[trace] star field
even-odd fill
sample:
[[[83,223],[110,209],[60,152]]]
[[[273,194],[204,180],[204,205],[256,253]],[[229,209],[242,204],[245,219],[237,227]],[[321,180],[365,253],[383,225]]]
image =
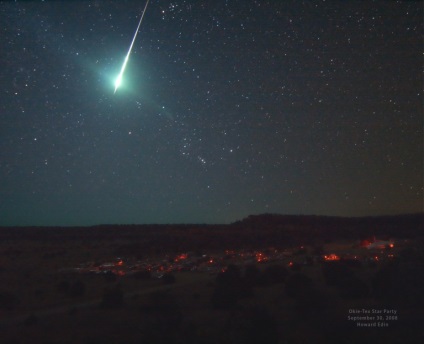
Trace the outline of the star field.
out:
[[[423,120],[422,67],[423,7],[420,1],[172,1],[152,0],[148,6],[119,89],[114,95],[114,84],[145,4],[138,1],[0,2],[0,58],[3,66],[0,75],[0,225],[90,225],[104,223],[229,223],[251,214],[266,213],[354,216],[409,213],[423,211]]]

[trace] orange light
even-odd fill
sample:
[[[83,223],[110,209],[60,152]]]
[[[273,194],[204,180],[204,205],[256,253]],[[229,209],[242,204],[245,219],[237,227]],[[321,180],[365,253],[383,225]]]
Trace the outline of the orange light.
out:
[[[340,260],[340,257],[335,254],[331,254],[327,256],[326,254],[324,257],[324,259],[327,261],[331,261]]]
[[[393,242],[392,244],[391,242],[389,245],[390,248],[393,248],[394,246]]]

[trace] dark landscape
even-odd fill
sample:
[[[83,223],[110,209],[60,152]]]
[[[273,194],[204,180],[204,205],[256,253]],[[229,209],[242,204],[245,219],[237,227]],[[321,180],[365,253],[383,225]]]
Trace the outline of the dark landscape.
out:
[[[422,310],[424,305],[424,255],[423,214],[378,217],[352,218],[309,216],[288,216],[266,214],[251,216],[229,225],[137,225],[78,227],[0,227],[0,273],[1,279],[0,302],[2,343],[304,343],[419,343],[424,339]]]

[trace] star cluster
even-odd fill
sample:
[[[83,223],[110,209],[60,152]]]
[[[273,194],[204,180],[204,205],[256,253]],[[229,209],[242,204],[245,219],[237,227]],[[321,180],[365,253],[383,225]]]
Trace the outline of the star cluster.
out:
[[[0,225],[87,225],[103,223],[227,223],[256,213],[309,214],[352,216],[409,213],[423,210],[423,114],[422,101],[423,7],[420,1],[243,1],[239,0],[151,1],[134,45],[121,86],[114,95],[114,84],[144,7],[143,1],[110,1],[69,2],[0,2],[0,56],[3,68],[0,74]]]

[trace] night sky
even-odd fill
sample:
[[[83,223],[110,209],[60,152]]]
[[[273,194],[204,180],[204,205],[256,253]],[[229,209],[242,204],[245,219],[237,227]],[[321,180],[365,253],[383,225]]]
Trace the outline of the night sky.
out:
[[[416,1],[347,1],[151,0],[130,56],[120,87],[114,95],[114,84],[135,33],[145,1],[92,1],[0,2],[0,225],[67,225],[177,223],[229,223],[253,214],[267,213],[345,216],[386,215],[423,211],[423,42],[423,3]]]

